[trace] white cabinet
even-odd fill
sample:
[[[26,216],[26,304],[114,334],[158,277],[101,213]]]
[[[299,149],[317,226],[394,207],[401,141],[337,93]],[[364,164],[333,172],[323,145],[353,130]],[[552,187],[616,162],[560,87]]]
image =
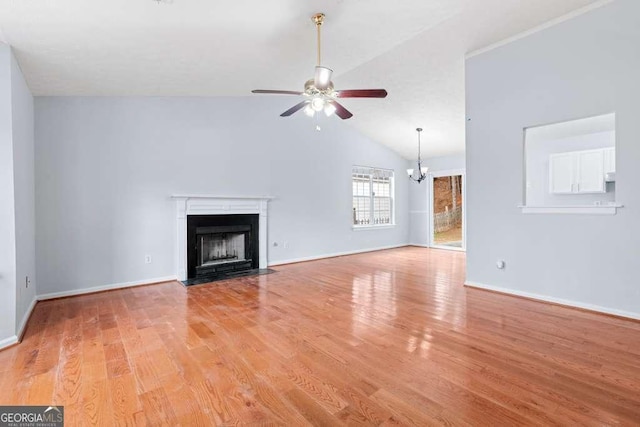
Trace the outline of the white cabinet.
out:
[[[607,163],[612,157],[615,158],[615,151],[607,154],[607,149],[597,149],[593,150],[588,150],[572,152],[560,153],[550,155],[549,166],[549,192],[553,194],[571,194],[602,193],[606,193],[605,174],[608,168],[616,166]]]
[[[576,153],[577,163],[576,186],[575,193],[602,193],[606,192],[604,174],[604,150],[590,150],[588,151],[581,151]]]
[[[615,152],[615,147],[609,147],[611,148],[606,148],[602,151],[604,151],[604,173],[613,173],[616,171]]]
[[[554,154],[550,156],[549,171],[549,186],[550,184],[549,192],[555,194],[569,194],[574,192],[574,157],[572,153],[562,153],[558,154]]]

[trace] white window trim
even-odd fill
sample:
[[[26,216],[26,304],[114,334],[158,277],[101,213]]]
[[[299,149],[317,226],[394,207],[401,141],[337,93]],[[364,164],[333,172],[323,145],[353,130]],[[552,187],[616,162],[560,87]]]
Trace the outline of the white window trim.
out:
[[[396,225],[395,218],[396,220],[395,209],[395,170],[385,168],[368,166],[352,165],[350,179],[351,189],[351,205],[353,202],[353,170],[357,168],[364,169],[391,171],[390,186],[391,222],[387,224],[375,224],[357,225],[353,224],[353,219],[352,210],[350,213],[350,221],[353,231],[378,230],[394,228]],[[373,219],[374,207],[374,200],[375,196],[373,194],[373,173],[370,176],[370,190],[371,194],[369,195],[371,216]]]

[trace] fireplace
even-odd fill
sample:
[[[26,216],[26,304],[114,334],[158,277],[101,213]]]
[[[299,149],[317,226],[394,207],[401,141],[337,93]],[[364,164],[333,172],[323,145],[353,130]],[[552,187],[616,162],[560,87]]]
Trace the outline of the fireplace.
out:
[[[177,194],[170,197],[175,200],[177,225],[176,242],[176,275],[179,281],[192,280],[196,273],[195,262],[198,258],[197,247],[196,228],[216,227],[251,226],[249,242],[245,239],[245,250],[244,261],[251,260],[252,267],[262,270],[267,268],[267,247],[268,202],[274,198],[267,196],[228,196],[185,194]],[[222,257],[216,255],[216,244],[211,241],[202,241],[209,249],[200,247],[202,256],[200,265],[210,262],[227,261],[227,263],[220,263],[220,268],[234,261],[229,258],[225,260],[213,259]],[[245,230],[224,229],[219,232],[230,234],[240,233],[245,234]],[[232,223],[230,217],[238,219],[252,217],[243,223]],[[221,219],[222,223],[210,222],[217,219]],[[188,218],[192,227],[188,227]],[[213,253],[211,253],[211,244],[213,244]],[[236,246],[236,252],[242,253]],[[216,233],[199,233],[205,235]],[[240,255],[237,261],[242,261]],[[232,251],[231,256],[236,256]],[[213,239],[210,235],[207,239]],[[249,248],[250,253],[246,255]]]
[[[258,243],[259,229],[259,214],[236,214],[232,215],[187,215],[187,279],[210,277],[259,268],[259,247]]]

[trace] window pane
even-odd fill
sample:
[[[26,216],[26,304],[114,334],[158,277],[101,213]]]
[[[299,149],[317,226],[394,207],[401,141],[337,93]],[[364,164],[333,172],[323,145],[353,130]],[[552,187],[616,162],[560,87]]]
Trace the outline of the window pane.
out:
[[[374,195],[384,197],[390,197],[390,179],[387,178],[383,179],[373,179],[373,187]]]
[[[371,224],[370,199],[369,197],[363,197],[353,196],[353,225],[367,225]]]
[[[390,224],[391,222],[392,211],[391,208],[391,199],[387,197],[374,197],[374,213],[373,218],[374,224]]]
[[[369,197],[371,192],[370,185],[370,181],[369,177],[364,177],[361,175],[357,175],[352,179],[353,195],[356,196],[365,196]]]
[[[393,190],[392,185],[393,171],[389,170],[360,167],[354,167],[352,173],[352,185],[353,203],[352,220],[354,225],[383,225],[392,223],[392,204]]]

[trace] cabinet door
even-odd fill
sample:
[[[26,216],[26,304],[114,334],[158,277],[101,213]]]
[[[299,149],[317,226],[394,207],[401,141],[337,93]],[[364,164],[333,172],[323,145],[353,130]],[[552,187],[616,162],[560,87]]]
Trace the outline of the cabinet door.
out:
[[[615,150],[614,146],[609,148],[605,148],[604,151],[604,174],[608,173],[617,171],[616,170],[615,161]]]
[[[569,194],[573,192],[574,176],[574,158],[573,153],[560,153],[550,155],[549,168],[549,192],[555,194]]]
[[[579,193],[605,193],[604,168],[604,150],[591,150],[585,151],[577,152],[577,176],[575,192]]]

